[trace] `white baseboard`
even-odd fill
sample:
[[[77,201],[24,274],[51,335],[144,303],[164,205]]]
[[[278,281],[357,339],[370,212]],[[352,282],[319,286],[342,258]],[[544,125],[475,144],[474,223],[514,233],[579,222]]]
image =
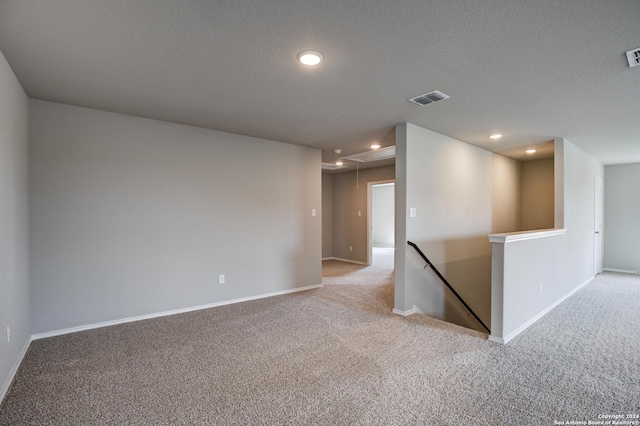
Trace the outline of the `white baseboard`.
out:
[[[636,271],[617,269],[607,268],[603,268],[603,273],[604,271],[621,273],[636,274],[636,275],[640,274],[640,271]]]
[[[561,303],[570,297],[594,279],[594,275],[579,285],[573,289],[549,306],[529,320],[512,332],[506,336],[502,338],[490,335],[488,340],[495,342],[505,344],[514,338],[549,312]]]
[[[348,259],[333,257],[326,259],[322,259],[325,260],[335,260],[350,263],[368,266],[369,265],[365,262],[357,261]]]
[[[1,404],[12,383],[16,373],[17,373],[18,369],[22,362],[31,343],[32,339],[31,336],[25,344],[14,364],[5,382],[0,390],[0,404]]]
[[[507,342],[502,338],[497,337],[490,335],[489,336],[488,340],[492,342],[501,343],[499,344],[504,344]]]
[[[323,287],[322,284],[308,286],[285,290],[253,296],[211,303],[207,304],[149,314],[109,321],[68,328],[35,334],[31,336],[31,340],[35,340],[88,330],[116,325],[126,323],[185,313],[200,310],[266,298],[315,289]]]
[[[410,315],[415,314],[417,311],[415,307],[414,305],[414,307],[406,311],[404,311],[394,308],[392,311],[394,314],[406,317]]]

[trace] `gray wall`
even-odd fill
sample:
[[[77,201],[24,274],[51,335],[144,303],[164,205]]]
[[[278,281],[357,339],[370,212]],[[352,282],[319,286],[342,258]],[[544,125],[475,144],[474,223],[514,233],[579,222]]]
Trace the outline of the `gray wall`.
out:
[[[491,246],[486,235],[491,233],[516,231],[520,229],[521,178],[521,163],[411,124],[397,125],[396,190],[396,266],[395,307],[396,311],[407,312],[414,308],[436,318],[480,329],[473,319],[466,321],[467,311],[454,298],[434,274],[423,269],[424,263],[412,248],[407,246],[407,239],[415,242],[486,324],[490,323],[491,265]],[[417,217],[409,217],[411,208],[416,208]]]
[[[395,166],[386,166],[362,170],[358,173],[354,172],[335,174],[333,180],[333,257],[359,262],[366,263],[368,259],[367,236],[367,200],[368,182],[391,180],[395,178]],[[351,245],[352,251],[348,250]]]
[[[609,269],[640,273],[640,163],[620,165],[605,166],[605,174],[604,255],[604,268]]]
[[[32,313],[34,334],[288,290],[321,283],[321,183],[320,150],[175,124],[40,101],[31,101],[30,162]],[[218,284],[218,274],[226,274],[226,284]]]
[[[323,173],[322,176],[322,258],[329,258],[333,257],[333,175]]]
[[[522,213],[521,226],[522,230],[533,230],[554,228],[554,158],[540,160],[532,161],[527,161],[522,163]]]
[[[28,264],[28,126],[29,105],[27,97],[2,53],[0,53],[0,402],[4,396],[24,349],[29,342],[31,333]],[[11,327],[11,341],[7,343],[6,328]]]
[[[394,214],[395,208],[395,199],[394,195],[395,189],[394,184],[384,184],[374,186],[372,190],[373,194],[372,207],[372,241],[373,245],[385,247],[394,247],[395,241],[395,234],[394,230],[395,226]]]

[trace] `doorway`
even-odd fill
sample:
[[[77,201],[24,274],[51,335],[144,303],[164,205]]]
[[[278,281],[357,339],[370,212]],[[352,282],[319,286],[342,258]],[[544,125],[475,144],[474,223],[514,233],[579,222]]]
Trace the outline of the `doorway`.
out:
[[[390,255],[393,257],[395,236],[395,180],[368,182],[368,208],[368,233],[367,237],[368,253],[367,264],[371,265],[377,261],[386,261]]]

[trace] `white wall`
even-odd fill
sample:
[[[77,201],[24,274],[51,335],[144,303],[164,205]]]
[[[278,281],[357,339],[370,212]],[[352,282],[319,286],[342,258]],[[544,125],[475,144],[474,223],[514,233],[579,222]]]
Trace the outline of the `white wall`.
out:
[[[394,192],[395,192],[394,184],[382,184],[372,186],[372,241],[373,245],[385,247],[393,247],[395,242],[395,222],[394,218],[395,204]]]
[[[604,257],[604,267],[607,269],[640,273],[640,162],[635,164],[611,165],[605,167],[605,172]]]
[[[545,238],[539,238],[504,244],[502,248],[494,246],[494,289],[492,339],[507,342],[593,278],[595,241],[594,235],[595,191],[595,176],[604,176],[604,166],[565,139],[556,139],[555,144],[555,228],[566,228],[566,233]]]
[[[567,293],[563,291],[563,285],[559,281],[559,272],[563,266],[564,257],[558,255],[559,248],[564,246],[565,242],[564,230],[548,230],[518,233],[519,235],[490,236],[492,240],[497,241],[492,244],[492,295],[491,340],[503,343],[508,342],[534,322]],[[506,239],[515,236],[515,241]]]
[[[555,146],[556,158],[560,150],[563,158],[558,159],[562,162],[564,181],[563,200],[564,226],[567,230],[567,241],[565,259],[567,266],[562,269],[567,287],[590,280],[593,276],[594,267],[595,227],[595,175],[604,178],[604,166],[595,159],[565,139],[558,139]],[[558,168],[558,160],[556,160],[556,168]]]
[[[554,228],[554,158],[540,160],[528,161],[522,163],[522,213],[521,226],[522,230],[534,230]]]
[[[397,312],[408,312],[415,308],[433,317],[483,330],[474,320],[467,321],[467,311],[451,294],[434,274],[423,269],[423,262],[411,247],[407,247],[407,239],[415,242],[486,324],[490,324],[491,260],[491,247],[486,235],[495,232],[507,232],[520,230],[521,163],[411,124],[397,125],[396,142],[396,263],[395,308]],[[416,208],[416,218],[409,217],[410,208]]]
[[[320,150],[175,124],[40,101],[31,101],[30,191],[32,302],[33,333],[41,333],[310,286],[321,284],[321,183]],[[226,284],[218,285],[218,274],[226,274]],[[312,217],[311,209],[317,209],[317,216]]]
[[[28,263],[28,126],[29,105],[27,97],[2,53],[0,53],[0,402],[4,396],[27,346],[31,336]],[[9,326],[11,330],[11,341],[7,342],[6,330]]]

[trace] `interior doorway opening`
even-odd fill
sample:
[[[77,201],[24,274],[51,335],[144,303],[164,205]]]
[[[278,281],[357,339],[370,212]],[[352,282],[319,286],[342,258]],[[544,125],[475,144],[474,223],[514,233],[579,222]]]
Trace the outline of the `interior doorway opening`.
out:
[[[367,239],[368,251],[368,256],[367,263],[371,265],[384,259],[388,258],[390,252],[394,252],[395,238],[395,180],[384,180],[386,181],[368,182],[368,235]]]

